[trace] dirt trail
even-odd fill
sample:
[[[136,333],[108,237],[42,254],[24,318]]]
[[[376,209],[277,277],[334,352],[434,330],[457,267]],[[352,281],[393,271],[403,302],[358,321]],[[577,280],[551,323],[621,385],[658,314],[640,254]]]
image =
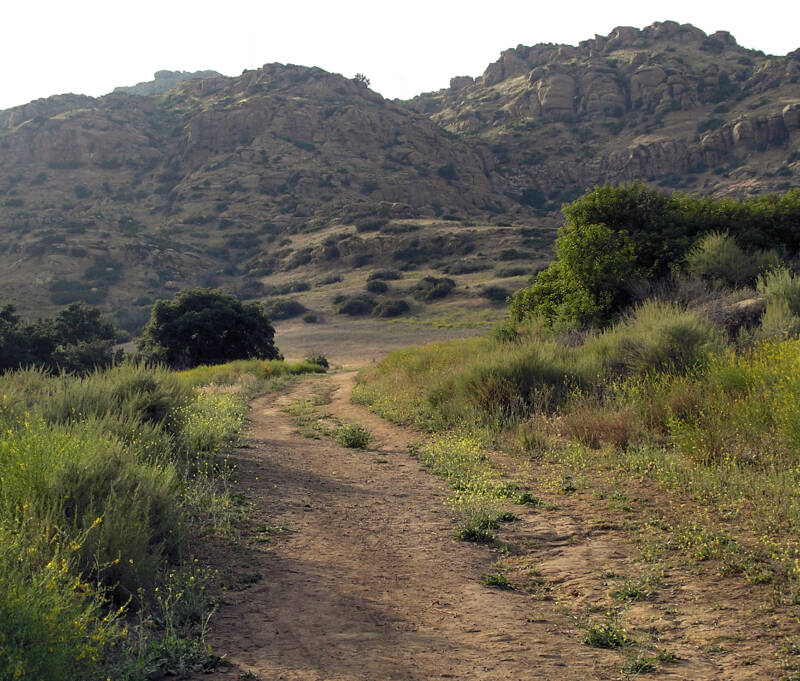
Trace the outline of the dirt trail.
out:
[[[248,541],[231,567],[231,582],[241,586],[229,592],[215,619],[210,644],[240,669],[266,681],[274,679],[321,681],[456,679],[579,679],[609,678],[611,659],[583,646],[568,646],[575,629],[566,618],[556,622],[537,618],[527,596],[485,588],[477,581],[490,570],[495,555],[488,549],[453,540],[451,519],[442,502],[447,488],[409,455],[407,446],[413,437],[347,401],[355,374],[340,374],[330,378],[338,387],[326,409],[368,426],[385,463],[378,463],[374,452],[351,450],[325,440],[310,440],[297,435],[284,410],[291,402],[310,397],[310,382],[296,384],[285,394],[256,399],[251,414],[250,447],[239,451],[239,472],[253,506],[253,525],[289,529],[265,542]]]
[[[283,394],[257,398],[251,411],[250,445],[237,452],[240,481],[252,505],[249,535],[226,556],[219,556],[230,588],[213,622],[209,643],[235,665],[233,670],[197,679],[256,678],[265,681],[376,681],[450,678],[468,680],[575,680],[620,678],[620,653],[582,645],[582,635],[568,609],[530,593],[499,591],[482,586],[477,580],[494,569],[497,550],[453,540],[453,524],[444,500],[446,485],[426,471],[407,451],[416,434],[388,423],[348,400],[355,373],[344,373],[295,384]],[[540,515],[530,512],[514,530],[533,549],[554,583],[568,583],[585,573],[598,575],[609,561],[625,561],[629,546],[620,545],[595,525],[596,517],[578,521],[563,513]],[[349,450],[329,440],[311,440],[298,435],[284,410],[294,401],[311,398],[315,382],[333,383],[333,401],[323,408],[343,419],[366,425],[374,436],[370,451]],[[682,655],[682,662],[658,669],[658,679],[765,678],[728,672],[708,659]],[[576,584],[574,596],[578,599],[591,583]]]

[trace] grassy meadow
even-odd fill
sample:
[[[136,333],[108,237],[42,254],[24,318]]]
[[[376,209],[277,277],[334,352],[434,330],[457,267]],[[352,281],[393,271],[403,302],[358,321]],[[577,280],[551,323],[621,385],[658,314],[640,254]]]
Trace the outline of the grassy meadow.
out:
[[[204,643],[204,635],[215,607],[206,590],[213,573],[192,556],[192,543],[207,535],[227,536],[244,510],[243,501],[229,491],[234,474],[225,450],[238,441],[250,396],[279,388],[297,374],[324,371],[318,364],[249,360],[177,373],[128,362],[84,377],[54,376],[32,368],[0,375],[0,680],[9,681],[114,679],[130,681],[212,668],[219,662]]]

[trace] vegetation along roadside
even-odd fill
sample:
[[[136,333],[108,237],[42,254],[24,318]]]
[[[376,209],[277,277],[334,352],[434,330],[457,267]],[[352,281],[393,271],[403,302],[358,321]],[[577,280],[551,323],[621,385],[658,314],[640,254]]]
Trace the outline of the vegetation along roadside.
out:
[[[226,449],[238,440],[250,396],[279,388],[297,374],[325,371],[323,366],[309,362],[291,364],[278,360],[244,360],[178,372],[129,362],[83,376],[51,375],[42,369],[19,370],[0,376],[0,661],[2,681],[110,678],[130,681],[211,668],[220,662],[203,641],[216,605],[208,591],[213,572],[194,558],[191,547],[208,535],[230,536],[244,501],[230,492],[236,472],[227,462]]]

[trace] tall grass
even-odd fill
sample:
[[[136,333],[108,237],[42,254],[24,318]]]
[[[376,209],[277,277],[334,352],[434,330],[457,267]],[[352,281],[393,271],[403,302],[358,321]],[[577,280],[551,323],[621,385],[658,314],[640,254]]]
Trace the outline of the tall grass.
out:
[[[604,393],[613,380],[623,376],[652,374],[664,371],[680,371],[705,363],[712,352],[724,346],[723,333],[714,324],[677,305],[652,302],[644,304],[608,331],[585,335],[557,334],[534,322],[523,326],[514,334],[496,334],[487,338],[447,342],[394,353],[378,366],[363,374],[353,394],[356,401],[372,405],[375,410],[393,420],[435,430],[475,425],[508,428],[526,419],[531,413],[542,412],[552,413],[564,408],[576,393]]]
[[[196,623],[168,632],[162,627],[140,627],[135,638],[143,642],[138,649],[115,644],[122,632],[119,607],[151,613],[188,558],[188,537],[214,529],[196,526],[198,521],[215,525],[221,510],[233,507],[224,477],[230,469],[218,455],[239,437],[249,395],[279,385],[283,377],[320,369],[315,365],[288,365],[272,362],[202,367],[180,376],[161,368],[128,363],[83,377],[51,376],[32,369],[0,376],[0,680],[98,679],[102,671],[114,678],[141,679],[158,672],[158,659],[187,654],[206,654],[187,638]],[[200,387],[207,380],[225,383],[226,387]]]

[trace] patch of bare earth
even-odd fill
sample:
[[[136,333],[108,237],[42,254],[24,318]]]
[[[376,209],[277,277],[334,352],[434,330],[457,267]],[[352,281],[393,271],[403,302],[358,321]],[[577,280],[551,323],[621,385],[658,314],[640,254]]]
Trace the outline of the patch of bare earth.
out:
[[[198,679],[249,678],[294,681],[367,681],[432,679],[525,680],[617,679],[634,672],[621,670],[638,656],[655,656],[659,650],[675,654],[675,661],[653,661],[655,679],[779,679],[781,672],[775,655],[789,620],[764,606],[765,593],[741,580],[663,563],[654,592],[627,604],[610,595],[625,579],[645,573],[630,524],[642,515],[623,510],[613,517],[587,494],[552,495],[556,503],[543,508],[518,507],[519,522],[509,524],[500,535],[502,549],[455,541],[444,483],[427,472],[407,449],[421,435],[390,424],[348,400],[355,374],[345,373],[297,383],[282,394],[256,399],[251,414],[250,445],[236,452],[240,483],[252,506],[240,544],[211,556],[228,586],[208,639],[215,651],[233,664],[232,669]],[[369,451],[346,449],[329,440],[306,439],[297,434],[284,410],[295,401],[312,398],[322,383],[334,389],[332,402],[323,408],[341,419],[366,426],[374,436]],[[622,651],[590,647],[583,643],[587,625],[608,622],[608,612],[616,612],[633,642]],[[512,591],[493,590],[478,583],[485,574],[503,571],[515,587]]]

